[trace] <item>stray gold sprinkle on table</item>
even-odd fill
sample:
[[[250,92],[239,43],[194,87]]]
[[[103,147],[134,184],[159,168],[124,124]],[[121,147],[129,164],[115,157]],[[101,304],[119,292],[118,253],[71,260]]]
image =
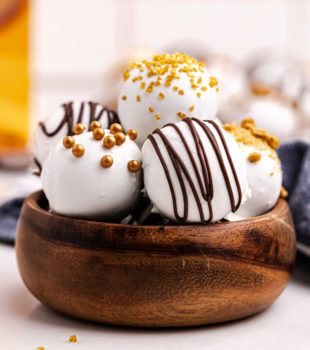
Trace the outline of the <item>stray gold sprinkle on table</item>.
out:
[[[249,162],[254,163],[254,162],[258,162],[261,158],[262,157],[261,153],[257,152],[251,152],[253,153],[249,154],[248,158],[247,158]]]
[[[200,98],[201,97],[201,93],[199,92],[197,92],[197,97]]]
[[[182,89],[178,91],[179,95],[184,95],[184,91]]]
[[[127,97],[124,95],[120,98],[125,101],[126,99],[127,101]]]
[[[140,102],[141,100],[141,99],[140,95],[137,95],[136,98],[137,102]]]
[[[178,91],[178,87],[176,86],[174,86],[173,89],[174,91]]]
[[[69,338],[69,342],[72,343],[73,343],[77,342],[77,338],[76,335],[71,335]]]
[[[178,112],[177,115],[181,120],[182,118],[182,120],[186,118],[186,114],[181,112]]]
[[[201,89],[202,91],[206,91],[208,89],[206,88],[208,87],[205,86],[201,87]]]
[[[41,346],[37,347],[37,350],[45,350],[45,348]]]
[[[191,106],[190,106],[189,110],[192,111],[194,110],[195,106],[193,105]]]
[[[153,107],[149,107],[148,109],[150,113],[154,112],[154,108]]]
[[[155,115],[155,119],[158,120],[160,119],[160,115],[156,114],[158,115]]]
[[[146,82],[141,82],[140,87],[140,89],[144,89],[146,84],[144,83]]]

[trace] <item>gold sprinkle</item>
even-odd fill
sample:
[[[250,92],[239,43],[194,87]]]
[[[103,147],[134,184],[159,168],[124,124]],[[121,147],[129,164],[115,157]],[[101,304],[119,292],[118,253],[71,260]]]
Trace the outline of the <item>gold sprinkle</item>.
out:
[[[75,143],[75,139],[71,136],[67,136],[63,139],[63,143],[64,147],[68,149],[73,147]]]
[[[162,101],[165,97],[165,94],[162,92],[161,91],[158,95],[158,96]]]
[[[153,107],[149,107],[148,109],[150,113],[153,113],[154,112],[154,108]]]
[[[197,97],[200,98],[201,97],[201,93],[199,92],[197,92]]]
[[[121,99],[125,101],[127,98],[124,94],[121,98]]]
[[[210,77],[209,86],[212,88],[217,85],[218,85],[218,82],[216,78],[214,77]]]
[[[184,95],[184,91],[182,89],[178,91],[179,95]]]
[[[219,88],[216,88],[216,92],[219,92]]]
[[[140,87],[140,89],[144,89],[146,84],[144,83],[146,82],[141,82]]]
[[[77,338],[76,335],[71,335],[69,338],[69,342],[72,343],[73,343],[77,342]]]
[[[130,139],[134,141],[137,137],[138,135],[136,130],[132,129],[131,129],[127,131],[126,134],[127,135],[131,138]]]
[[[141,80],[142,80],[142,76],[138,76],[136,77],[135,77],[131,80],[134,82]]]
[[[193,104],[189,109],[191,111],[193,111],[195,107]]]
[[[272,172],[271,171],[270,176],[274,176],[274,172]]]
[[[146,90],[147,93],[151,93],[153,89],[151,85],[149,85]]]
[[[141,170],[141,163],[139,161],[135,160],[132,160],[128,162],[128,170],[131,172],[137,172]]]
[[[93,136],[95,140],[102,140],[105,134],[105,131],[101,128],[97,128],[93,130]]]
[[[45,350],[45,348],[40,346],[36,348],[38,349],[36,350]]]
[[[206,91],[208,89],[206,88],[208,87],[205,86],[201,87],[201,89],[202,91]]]
[[[257,152],[252,152],[254,153],[249,154],[248,158],[247,158],[249,162],[254,163],[254,162],[258,162],[261,158],[262,157],[261,153]]]
[[[202,77],[200,76],[197,80],[197,84],[201,84],[202,82]]]
[[[118,132],[122,132],[123,130],[122,126],[118,123],[113,123],[110,127],[110,131],[113,135],[114,134]]]
[[[112,166],[114,161],[112,156],[108,155],[106,155],[102,157],[100,163],[103,168],[108,168]]]
[[[97,128],[101,128],[102,126],[102,124],[98,121],[92,121],[90,125],[90,130],[93,131]]]
[[[165,84],[166,87],[170,87],[171,86],[171,82],[170,81],[166,81]]]
[[[137,95],[136,98],[137,102],[140,102],[141,100],[141,99],[140,95]]]
[[[75,157],[79,158],[83,156],[85,152],[85,150],[84,146],[80,144],[76,144],[72,149],[72,153]]]
[[[158,120],[160,119],[160,115],[156,114],[158,115],[155,115],[155,119]]]
[[[116,141],[116,145],[118,145],[118,146],[122,144],[126,141],[126,135],[125,137],[124,133],[120,132],[116,133],[114,135]]]
[[[181,112],[179,112],[178,111],[177,116],[182,120],[186,118],[186,114]]]
[[[103,144],[105,148],[110,149],[116,145],[116,140],[114,136],[108,136],[104,138],[104,140]]]
[[[74,132],[76,135],[81,134],[86,130],[86,128],[83,124],[79,123],[75,125],[74,128]]]
[[[173,89],[174,91],[178,91],[178,87],[176,86],[174,86]]]
[[[284,187],[282,185],[280,192],[280,197],[285,198],[289,197],[288,196],[288,193]]]
[[[128,70],[123,73],[123,77],[124,81],[128,80],[128,79],[130,76],[130,74]]]

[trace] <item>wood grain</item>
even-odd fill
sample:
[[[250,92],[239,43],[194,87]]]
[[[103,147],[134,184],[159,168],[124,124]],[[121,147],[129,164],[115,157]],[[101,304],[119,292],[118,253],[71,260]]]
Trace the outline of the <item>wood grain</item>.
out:
[[[58,311],[83,319],[120,325],[150,327],[167,327],[201,325],[238,319],[264,310],[278,297],[288,283],[295,259],[295,233],[289,209],[285,201],[281,198],[275,208],[263,216],[238,222],[207,225],[177,226],[138,226],[114,224],[68,218],[50,213],[46,210],[47,202],[41,190],[29,196],[24,204],[18,226],[16,246],[18,263],[21,275],[28,289],[43,303]]]

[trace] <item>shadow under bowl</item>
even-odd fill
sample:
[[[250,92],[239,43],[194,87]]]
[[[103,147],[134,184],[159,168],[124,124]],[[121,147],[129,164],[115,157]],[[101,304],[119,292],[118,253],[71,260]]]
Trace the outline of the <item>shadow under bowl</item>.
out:
[[[271,211],[264,215],[246,220],[205,225],[153,226],[140,226],[116,224],[76,219],[53,214],[47,210],[48,204],[43,192],[39,191],[32,194],[25,200],[18,225],[16,244],[18,266],[24,282],[32,294],[44,304],[63,313],[83,319],[118,325],[146,327],[172,327],[202,325],[239,319],[262,311],[274,302],[288,284],[295,260],[295,232],[288,205],[282,198]]]

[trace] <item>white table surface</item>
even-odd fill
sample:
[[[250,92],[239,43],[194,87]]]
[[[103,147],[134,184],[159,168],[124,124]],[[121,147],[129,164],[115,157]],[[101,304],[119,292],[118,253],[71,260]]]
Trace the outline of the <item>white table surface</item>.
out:
[[[23,284],[18,272],[14,248],[10,246],[0,244],[0,350],[36,350],[38,346],[44,346],[46,350],[64,350],[68,349],[81,350],[100,350],[104,349],[123,350],[156,349],[179,350],[214,349],[237,350],[248,349],[280,350],[292,349],[301,350],[310,348],[310,260],[300,256],[291,281],[286,289],[280,297],[269,309],[255,316],[239,321],[213,326],[184,329],[156,330],[133,329],[98,325],[80,321],[63,316],[50,310],[41,304],[31,295]],[[75,333],[78,338],[78,343],[69,343],[68,337]]]

